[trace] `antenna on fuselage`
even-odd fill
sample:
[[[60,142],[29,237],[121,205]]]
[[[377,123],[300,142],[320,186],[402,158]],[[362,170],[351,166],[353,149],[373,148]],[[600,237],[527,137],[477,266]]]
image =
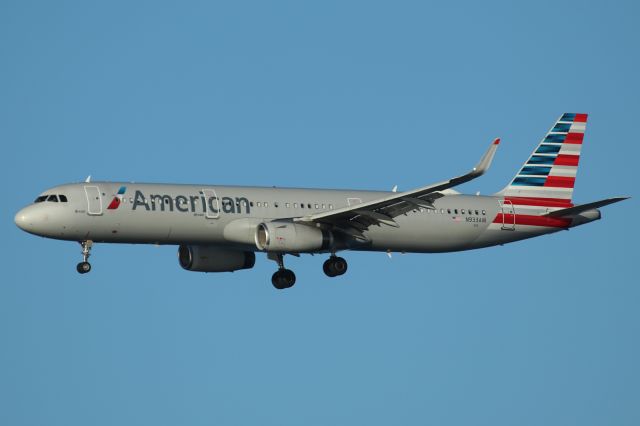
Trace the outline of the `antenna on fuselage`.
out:
[[[85,180],[86,183],[90,183],[91,181],[91,175],[88,175],[86,179]]]

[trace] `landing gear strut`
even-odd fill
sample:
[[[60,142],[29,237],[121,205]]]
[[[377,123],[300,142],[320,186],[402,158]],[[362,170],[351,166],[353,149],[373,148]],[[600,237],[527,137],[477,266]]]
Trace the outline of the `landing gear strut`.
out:
[[[272,279],[272,283],[275,288],[280,290],[292,287],[296,281],[296,277],[293,271],[289,270],[284,267],[283,254],[281,253],[269,253],[268,258],[277,262],[279,269],[273,274]]]
[[[326,275],[330,277],[334,277],[342,275],[347,271],[348,266],[346,261],[343,257],[338,257],[334,254],[328,259],[324,262],[323,266],[323,270]]]
[[[93,241],[88,240],[86,241],[81,241],[83,261],[77,264],[76,268],[78,273],[83,274],[90,272],[91,268],[91,264],[87,261],[90,256],[90,252],[92,247]]]

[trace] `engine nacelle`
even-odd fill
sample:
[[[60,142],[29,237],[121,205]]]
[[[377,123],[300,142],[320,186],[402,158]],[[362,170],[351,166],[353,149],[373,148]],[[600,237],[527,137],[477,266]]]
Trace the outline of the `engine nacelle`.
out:
[[[259,250],[271,252],[290,252],[294,253],[326,250],[330,249],[333,243],[333,236],[330,232],[319,228],[287,221],[274,221],[261,223],[257,226],[255,234],[255,242],[256,246]]]
[[[181,267],[189,271],[208,272],[230,272],[243,269],[249,269],[253,267],[255,263],[255,253],[248,251],[227,250],[208,246],[190,246],[180,245],[178,251],[178,257]]]

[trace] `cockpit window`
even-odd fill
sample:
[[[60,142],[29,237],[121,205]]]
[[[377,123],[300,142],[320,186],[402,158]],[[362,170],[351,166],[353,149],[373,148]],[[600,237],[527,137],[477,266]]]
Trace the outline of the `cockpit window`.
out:
[[[68,198],[64,195],[58,194],[52,194],[50,195],[42,195],[36,198],[34,202],[35,203],[40,203],[45,201],[50,202],[68,202]]]

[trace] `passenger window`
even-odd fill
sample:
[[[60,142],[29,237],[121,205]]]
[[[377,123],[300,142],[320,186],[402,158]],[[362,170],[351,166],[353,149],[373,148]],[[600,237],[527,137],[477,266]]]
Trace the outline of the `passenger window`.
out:
[[[252,201],[249,203],[250,207],[254,207],[254,202]]]
[[[315,207],[315,209],[319,209],[319,206],[316,202]]]
[[[264,202],[264,207],[267,208],[268,208],[268,202]]]
[[[58,202],[58,197],[55,195],[50,195],[47,199],[48,202]]]
[[[451,209],[447,209],[447,213],[450,214],[451,214]]]
[[[298,204],[296,203],[294,203],[294,208],[298,208]]]
[[[47,195],[45,195],[37,197],[35,201],[33,202],[35,203],[39,203],[43,202],[47,199]]]
[[[482,215],[486,215],[486,211],[484,210],[482,210]]]
[[[274,207],[277,208],[278,208],[279,204],[276,202],[274,202]]]
[[[261,206],[262,203],[261,202],[257,202],[257,207],[261,207],[262,205]]]
[[[462,209],[461,211],[461,215],[462,213],[464,215],[465,213],[465,209]]]
[[[475,210],[475,215],[479,215],[479,211],[477,210]]]
[[[304,208],[305,206],[302,202],[301,204],[301,208]]]
[[[310,210],[311,208],[311,204],[309,203],[308,202],[307,206]]]
[[[326,209],[326,206],[323,202],[322,207],[323,210]]]
[[[440,213],[443,214],[444,214],[445,209],[444,211],[444,209],[440,209]]]
[[[285,203],[285,207],[288,208],[290,208],[290,203]]]
[[[454,209],[454,213],[457,214],[458,214],[458,209]]]
[[[329,204],[329,209],[332,210],[333,209],[333,205],[331,204]]]

